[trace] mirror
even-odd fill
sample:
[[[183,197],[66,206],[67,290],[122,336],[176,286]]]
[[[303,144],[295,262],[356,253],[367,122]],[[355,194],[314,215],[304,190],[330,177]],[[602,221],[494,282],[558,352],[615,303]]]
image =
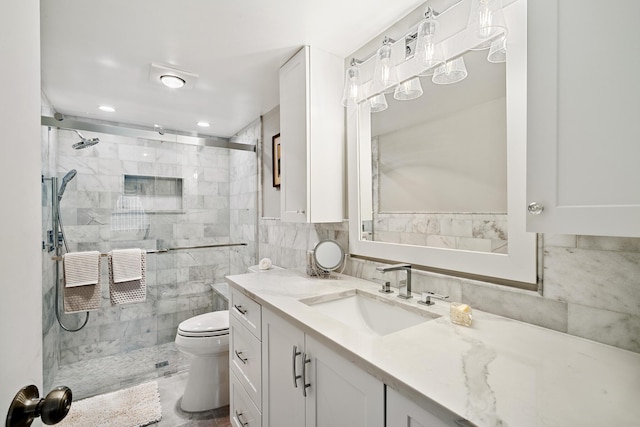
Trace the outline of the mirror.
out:
[[[361,189],[372,190],[372,195],[362,195],[361,200],[371,200],[372,206],[362,206],[362,238],[373,241],[485,252],[508,253],[506,101],[506,64],[488,62],[486,51],[468,51],[463,56],[468,72],[467,78],[455,84],[445,85],[432,84],[431,77],[420,77],[424,95],[412,100],[398,101],[391,96],[387,97],[388,109],[371,114],[371,147],[366,147],[371,153],[371,175],[362,176],[362,180],[371,179]]]
[[[322,240],[314,247],[314,259],[315,263],[321,270],[328,271],[335,271],[343,265],[345,255],[343,249],[337,241],[331,240]]]
[[[468,11],[456,10],[439,19],[441,28],[448,28],[441,44],[448,60],[463,56],[468,70],[468,78],[455,84],[434,85],[429,77],[420,77],[424,93],[420,98],[399,102],[387,93],[388,110],[372,114],[369,102],[360,102],[357,107],[347,109],[347,132],[349,155],[350,252],[354,255],[410,263],[441,271],[504,279],[529,284],[536,284],[536,235],[525,231],[526,139],[526,2],[515,0],[503,8],[510,34],[507,40],[508,61],[504,65],[487,62],[488,50],[470,51],[472,36],[465,30]],[[406,81],[422,71],[413,57],[406,58],[405,30],[412,27],[407,17],[392,27],[403,34],[392,47],[399,81]],[[371,59],[362,64],[360,72],[368,98],[373,67]],[[365,50],[375,49],[371,44],[355,54],[366,57]],[[414,26],[418,19],[410,15]]]

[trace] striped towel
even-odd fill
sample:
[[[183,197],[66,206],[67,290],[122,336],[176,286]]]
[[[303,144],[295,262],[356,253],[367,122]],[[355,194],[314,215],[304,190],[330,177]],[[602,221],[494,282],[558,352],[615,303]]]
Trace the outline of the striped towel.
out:
[[[63,255],[63,263],[65,283],[65,287],[72,287],[90,285],[94,285],[99,282],[100,274],[99,266],[100,256],[100,252],[96,251],[90,251],[86,252],[82,252],[68,253]]]
[[[97,280],[95,284],[73,285],[69,286],[69,283],[79,283],[94,280],[91,272],[91,279],[87,279],[90,275],[88,271],[85,280],[73,276],[78,274],[78,269],[73,268],[77,259],[81,253],[72,253],[63,255],[63,269],[65,273],[63,280],[64,280],[65,286],[63,291],[64,295],[63,300],[65,313],[73,313],[97,310],[101,309],[101,290],[100,269],[101,261],[99,253],[95,252],[98,254],[97,259],[97,264],[95,270],[97,273]],[[87,257],[91,260],[87,263],[93,265],[94,257]],[[67,272],[67,271],[72,275],[70,281]],[[84,268],[88,268],[85,263]]]
[[[141,280],[142,276],[142,267],[141,256],[142,250],[138,248],[134,249],[114,250],[110,253],[113,272],[113,279],[114,283],[137,281]]]

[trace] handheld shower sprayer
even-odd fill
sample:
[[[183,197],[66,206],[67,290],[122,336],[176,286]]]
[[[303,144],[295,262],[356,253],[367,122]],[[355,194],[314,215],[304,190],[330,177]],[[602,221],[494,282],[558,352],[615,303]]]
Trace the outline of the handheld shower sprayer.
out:
[[[58,192],[58,201],[60,201],[66,189],[66,187],[71,180],[76,176],[77,172],[75,169],[71,169],[62,179],[62,182],[60,188]]]

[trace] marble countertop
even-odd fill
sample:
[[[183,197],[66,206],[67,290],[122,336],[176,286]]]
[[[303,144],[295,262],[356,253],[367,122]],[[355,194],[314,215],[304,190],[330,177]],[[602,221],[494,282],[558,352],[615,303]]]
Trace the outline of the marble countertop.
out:
[[[428,307],[417,304],[417,297],[405,302],[396,297],[397,293],[389,295],[377,293],[378,284],[348,276],[328,279],[311,278],[298,271],[285,270],[227,276],[230,285],[288,320],[386,384],[431,412],[450,411],[480,426],[617,426],[640,426],[640,354],[624,350],[473,309],[473,324],[469,328],[452,324],[449,315],[449,303],[437,300],[435,305]],[[408,304],[412,310],[425,310],[437,318],[382,337],[365,335],[303,303],[300,299],[323,298],[354,289],[358,289],[397,304]]]

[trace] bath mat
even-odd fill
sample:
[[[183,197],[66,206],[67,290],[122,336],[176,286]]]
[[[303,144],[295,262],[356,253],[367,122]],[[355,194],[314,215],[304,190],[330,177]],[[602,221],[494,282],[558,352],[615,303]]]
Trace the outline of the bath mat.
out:
[[[158,422],[162,416],[157,382],[153,381],[129,388],[73,402],[69,414],[58,426],[65,427],[141,427]]]

